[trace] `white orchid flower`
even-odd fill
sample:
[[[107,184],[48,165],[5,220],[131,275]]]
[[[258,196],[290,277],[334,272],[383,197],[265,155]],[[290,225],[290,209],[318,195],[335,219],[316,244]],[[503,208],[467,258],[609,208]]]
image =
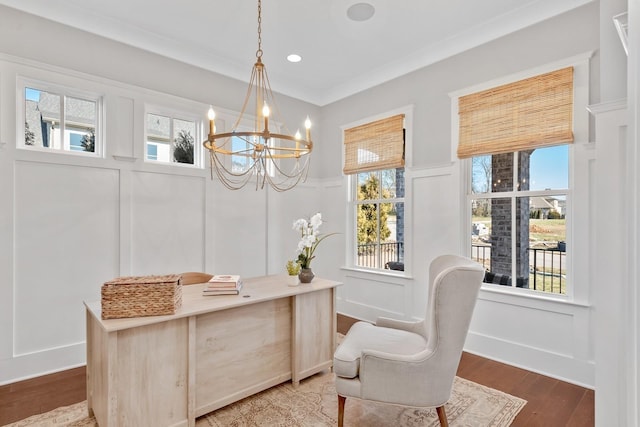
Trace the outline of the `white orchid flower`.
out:
[[[312,235],[306,235],[302,240],[304,246],[308,248],[311,248],[316,241],[316,236]]]
[[[303,268],[310,268],[311,260],[315,258],[314,253],[319,243],[327,237],[334,234],[322,235],[319,229],[323,223],[321,213],[317,213],[308,220],[302,218],[293,222],[293,229],[299,231],[301,236],[297,246],[298,264]]]
[[[311,217],[310,222],[311,225],[315,233],[318,229],[322,224],[322,217],[321,213],[317,213]]]
[[[292,229],[301,231],[307,228],[308,228],[308,223],[306,219],[302,218],[299,219],[295,221],[294,221]]]

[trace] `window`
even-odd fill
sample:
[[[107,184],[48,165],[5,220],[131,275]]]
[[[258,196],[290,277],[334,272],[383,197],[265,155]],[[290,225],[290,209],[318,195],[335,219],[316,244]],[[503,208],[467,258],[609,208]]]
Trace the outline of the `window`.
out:
[[[232,165],[231,169],[233,173],[241,173],[245,172],[250,165],[250,158],[246,156],[232,155],[231,160]],[[248,137],[243,137],[233,136],[231,139],[231,149],[233,152],[244,151],[249,152],[252,148],[245,138]],[[271,173],[273,171],[268,171]]]
[[[353,233],[353,266],[358,268],[395,270],[404,271],[405,253],[404,241],[405,219],[404,199],[405,195],[404,160],[404,114],[394,116],[348,129],[344,131],[345,157],[344,173],[348,175],[351,191],[350,204],[353,217],[352,225]]]
[[[460,134],[458,157],[468,158],[469,176],[467,202],[471,223],[470,249],[472,258],[482,264],[486,270],[484,282],[566,296],[567,290],[567,241],[567,232],[570,215],[569,167],[571,150],[567,142],[573,142],[573,67],[563,69],[469,95],[459,98]]]
[[[172,117],[171,115],[147,113],[146,124],[146,149],[145,158],[149,161],[168,163],[178,163],[194,165],[199,164],[198,160],[200,155],[200,144],[196,144],[196,141],[200,142],[200,134],[198,122],[193,120]]]
[[[22,147],[84,153],[99,153],[99,147],[96,135],[100,135],[98,128],[101,100],[98,96],[69,94],[66,89],[54,87],[45,89],[36,85],[26,84],[24,88],[24,141]]]
[[[355,199],[357,255],[355,265],[359,267],[398,270],[404,270],[404,168],[398,168],[359,173],[353,177]]]
[[[471,170],[470,192],[468,202],[471,218],[471,257],[486,268],[485,282],[522,288],[556,294],[566,294],[567,253],[566,236],[568,220],[568,181],[569,145],[561,145],[511,153],[476,156],[469,162]]]

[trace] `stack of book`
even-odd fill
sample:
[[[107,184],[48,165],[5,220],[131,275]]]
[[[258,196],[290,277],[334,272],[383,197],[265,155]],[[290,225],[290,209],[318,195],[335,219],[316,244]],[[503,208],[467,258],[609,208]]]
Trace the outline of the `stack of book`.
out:
[[[222,295],[238,295],[242,287],[242,281],[239,275],[214,275],[203,289],[203,295],[207,296]]]

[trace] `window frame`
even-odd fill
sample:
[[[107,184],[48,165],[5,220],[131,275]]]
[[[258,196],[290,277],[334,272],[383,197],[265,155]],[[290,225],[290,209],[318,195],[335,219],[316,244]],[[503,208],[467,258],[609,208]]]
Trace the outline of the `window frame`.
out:
[[[588,271],[574,271],[575,259],[585,260],[589,258],[588,242],[589,237],[584,232],[579,236],[572,231],[577,222],[584,224],[584,220],[575,218],[574,212],[589,212],[589,198],[577,199],[572,195],[577,194],[588,195],[589,181],[584,179],[576,179],[577,175],[584,178],[588,171],[589,156],[584,148],[591,145],[589,139],[589,116],[586,108],[589,104],[590,60],[594,53],[590,51],[578,55],[482,83],[449,93],[451,104],[451,160],[460,167],[460,202],[464,209],[460,217],[460,255],[471,256],[471,238],[472,226],[471,211],[468,197],[471,193],[471,159],[458,159],[457,154],[459,131],[458,108],[458,97],[513,82],[569,66],[574,66],[574,91],[573,122],[574,142],[569,144],[568,189],[559,191],[567,196],[566,216],[572,220],[566,226],[566,245],[572,249],[567,255],[567,290],[565,295],[561,295],[524,289],[513,286],[503,286],[486,283],[482,284],[482,290],[497,292],[526,297],[563,302],[582,303],[589,300],[589,286]]]
[[[183,110],[152,104],[145,104],[143,119],[144,140],[142,157],[144,162],[148,164],[183,167],[201,169],[205,168],[205,155],[202,143],[205,139],[204,129],[206,118],[206,108],[197,113],[187,110]],[[174,120],[179,120],[194,123],[195,130],[194,141],[194,154],[193,164],[177,162],[173,159],[174,147]],[[149,114],[168,118],[170,122],[169,132],[171,136],[167,142],[163,142],[158,138],[149,135],[147,124]],[[170,162],[154,159],[148,159],[148,148],[150,142],[158,146],[162,144],[167,144],[169,147]]]
[[[510,190],[492,192],[474,193],[472,186],[473,157],[463,160],[464,166],[467,171],[465,180],[466,186],[464,208],[465,216],[468,220],[467,229],[472,230],[472,202],[475,200],[510,199],[510,214],[511,230],[516,230],[517,220],[517,202],[518,198],[566,196],[564,210],[565,220],[566,244],[569,249],[565,253],[565,268],[567,272],[565,280],[566,293],[564,294],[535,290],[531,288],[519,288],[513,278],[517,276],[517,233],[512,232],[510,236],[511,244],[511,285],[505,285],[483,282],[484,287],[500,290],[509,289],[513,291],[564,299],[571,295],[573,279],[569,267],[571,263],[573,247],[571,243],[571,226],[574,222],[572,204],[573,198],[571,172],[574,163],[573,144],[565,143],[557,146],[566,145],[568,150],[567,166],[569,174],[569,181],[567,187],[541,190],[521,190],[517,188],[519,168],[519,151],[501,154],[508,154],[512,156],[512,186]],[[472,241],[472,235],[471,231],[466,235],[468,236],[466,256],[473,258]],[[548,147],[540,147],[539,149],[550,148]]]
[[[396,171],[403,168],[403,176],[404,186],[406,182],[405,174],[406,170],[403,166],[402,168],[384,169],[369,171],[365,171],[351,175],[350,184],[352,195],[352,201],[355,217],[354,230],[356,234],[354,244],[355,253],[353,255],[353,264],[354,268],[377,271],[378,270],[388,271],[388,269],[381,267],[370,267],[357,264],[358,256],[357,230],[358,226],[357,216],[358,212],[357,206],[362,205],[376,205],[377,219],[377,227],[380,231],[380,217],[379,213],[381,204],[392,204],[396,205],[402,203],[405,207],[403,210],[406,219],[406,195],[401,197],[385,198],[380,197],[380,191],[377,198],[358,200],[358,191],[360,184],[358,176],[360,173],[367,174],[376,173],[379,177],[379,190],[383,190],[382,181],[382,172],[387,171]],[[379,236],[375,244],[378,249],[378,257],[383,256],[380,247],[385,242],[381,242]],[[404,252],[404,240],[406,226],[403,229],[403,239],[402,243]],[[384,265],[381,261],[379,265]],[[403,264],[404,262],[404,253],[403,254]],[[380,259],[375,261],[377,264]]]
[[[404,114],[405,147],[404,182],[404,198],[391,199],[387,201],[397,200],[404,203],[404,271],[392,270],[381,268],[370,268],[358,266],[357,261],[357,186],[358,174],[348,175],[343,174],[343,184],[345,188],[346,208],[345,214],[346,220],[345,226],[347,238],[345,240],[345,269],[369,273],[376,275],[384,275],[412,279],[413,258],[412,231],[413,225],[412,202],[412,169],[413,111],[414,105],[408,105],[403,107],[360,119],[340,126],[343,145],[344,143],[344,130],[369,123],[399,114]],[[342,152],[341,170],[345,160],[345,153],[343,147]]]
[[[16,117],[17,121],[16,132],[16,148],[22,150],[90,157],[104,157],[105,150],[104,143],[104,95],[90,90],[26,77],[18,76],[16,80]],[[63,126],[63,133],[78,133],[75,127],[70,128],[66,126],[65,112],[66,98],[71,98],[94,102],[96,107],[95,116],[94,141],[94,152],[88,152],[71,149],[71,143],[63,137],[59,148],[27,145],[24,139],[26,128],[26,88],[61,96],[61,122]]]

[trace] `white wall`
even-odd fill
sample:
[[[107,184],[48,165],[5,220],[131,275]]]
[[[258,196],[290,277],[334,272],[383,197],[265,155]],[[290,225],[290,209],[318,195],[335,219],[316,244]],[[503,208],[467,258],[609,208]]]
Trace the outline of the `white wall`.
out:
[[[628,392],[625,401],[627,419],[630,424],[636,425],[640,424],[640,371],[640,296],[640,264],[635,262],[640,254],[640,174],[638,170],[640,163],[640,150],[637,145],[640,140],[640,8],[640,2],[634,1],[629,1],[629,19],[631,31],[629,43],[631,47],[628,62],[628,82],[627,91],[629,128],[628,132],[629,144],[633,148],[630,160],[632,177],[629,188],[630,209],[629,222],[631,226],[630,232],[631,236],[629,245],[630,261],[628,266],[630,284],[628,298],[630,302],[631,317],[628,321],[629,327],[626,338],[630,349],[630,363]]]

